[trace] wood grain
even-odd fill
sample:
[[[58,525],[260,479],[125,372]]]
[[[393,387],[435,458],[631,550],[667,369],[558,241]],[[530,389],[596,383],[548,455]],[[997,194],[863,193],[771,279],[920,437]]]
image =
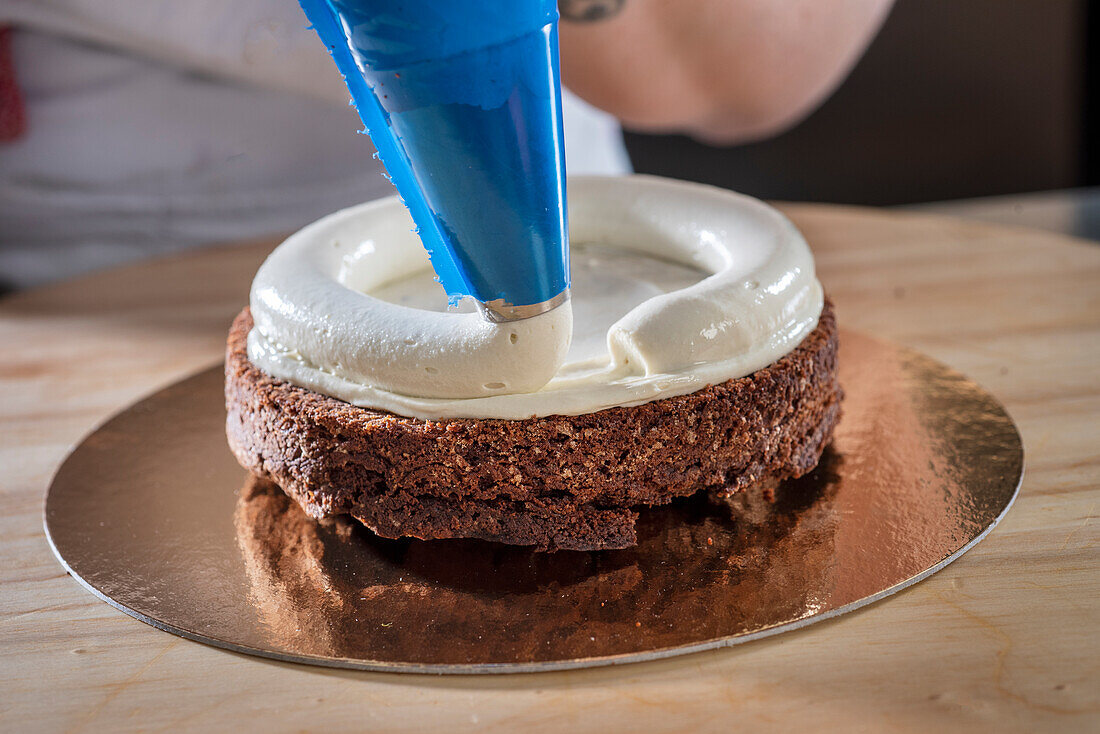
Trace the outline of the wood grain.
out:
[[[834,621],[732,649],[625,667],[506,677],[443,678],[348,672],[277,663],[221,651],[161,633],[101,603],[68,578],[51,555],[42,530],[41,505],[50,477],[67,452],[100,421],[139,397],[219,359],[228,322],[245,301],[251,277],[271,242],[221,248],[103,273],[0,301],[0,653],[0,731],[308,730],[648,731],[811,730],[874,731],[1096,731],[1100,724],[1100,522],[1100,247],[1053,235],[916,215],[804,205],[784,207],[807,234],[843,324],[916,347],[972,376],[1005,403],[1025,437],[1027,472],[1019,501],[996,531],[961,561],[896,597]]]

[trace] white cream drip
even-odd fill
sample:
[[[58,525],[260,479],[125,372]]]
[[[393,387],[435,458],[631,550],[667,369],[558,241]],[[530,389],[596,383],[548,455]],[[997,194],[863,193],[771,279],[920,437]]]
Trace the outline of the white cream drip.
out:
[[[430,266],[405,209],[396,197],[344,210],[310,225],[279,246],[260,269],[252,286],[251,307],[256,326],[248,338],[249,359],[268,374],[354,404],[425,419],[468,418],[518,419],[556,414],[578,414],[690,393],[705,386],[752,373],[790,352],[816,326],[824,300],[809,247],[796,228],[776,210],[756,200],[712,187],[644,176],[571,178],[569,182],[570,238],[573,245],[573,304],[524,321],[493,325],[474,312],[442,312],[447,299],[430,274]]]

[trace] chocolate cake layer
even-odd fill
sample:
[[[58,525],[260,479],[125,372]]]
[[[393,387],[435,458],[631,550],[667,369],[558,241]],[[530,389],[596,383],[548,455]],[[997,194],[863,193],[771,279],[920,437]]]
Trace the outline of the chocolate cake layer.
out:
[[[229,334],[226,365],[227,434],[231,448],[244,468],[277,484],[315,518],[348,513],[383,537],[451,538],[470,537],[541,548],[591,550],[633,546],[636,509],[700,491],[732,493],[758,483],[801,476],[815,466],[838,421],[842,393],[837,381],[837,337],[832,305],[827,302],[817,328],[791,353],[752,375],[704,388],[692,394],[575,416],[554,416],[513,421],[465,419],[428,421],[357,407],[268,376],[248,361],[245,341],[253,322],[247,308],[237,317]]]

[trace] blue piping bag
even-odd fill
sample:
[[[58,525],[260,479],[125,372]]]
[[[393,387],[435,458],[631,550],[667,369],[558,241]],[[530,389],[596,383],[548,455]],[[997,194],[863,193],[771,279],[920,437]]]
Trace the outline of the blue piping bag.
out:
[[[497,321],[525,318],[553,308],[567,299],[569,282],[564,150],[558,53],[556,0],[300,0],[301,6],[335,60],[381,160],[413,218],[436,273],[452,302],[469,295],[482,304],[484,315]]]

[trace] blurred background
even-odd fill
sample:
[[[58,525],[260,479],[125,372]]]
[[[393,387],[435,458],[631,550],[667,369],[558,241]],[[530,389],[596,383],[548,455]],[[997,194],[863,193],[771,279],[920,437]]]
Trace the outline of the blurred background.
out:
[[[626,134],[626,143],[635,171],[720,185],[762,198],[910,208],[1060,231],[1100,241],[1100,0],[898,0],[881,31],[840,89],[801,124],[777,137],[759,143],[720,147],[673,135]],[[169,252],[205,242],[241,238],[230,220],[206,232],[177,235],[163,220],[134,233],[130,243],[119,240],[57,251],[45,268],[14,252],[29,245],[11,233],[20,217],[44,217],[18,204],[0,216],[0,293],[145,256]],[[362,201],[353,163],[318,171],[307,187],[279,193],[299,203],[312,194],[318,199],[307,219],[299,210],[277,206],[257,217],[270,223],[271,233],[289,231],[334,208],[322,188],[350,191]],[[271,100],[241,88],[257,113],[313,133],[300,139],[345,134],[356,156],[369,157],[369,149],[352,133],[354,121],[346,109],[325,118],[325,132],[318,132],[320,112],[298,102],[292,110],[262,106]],[[88,224],[77,216],[70,221],[59,218],[34,247],[52,246]],[[29,93],[60,94],[44,68],[14,70],[30,80]],[[279,181],[278,172],[266,173],[244,153],[233,156],[237,172],[257,180]],[[100,153],[77,139],[68,150],[48,149],[63,170],[67,156]],[[270,146],[244,117],[238,126],[256,151]],[[0,197],[4,196],[4,174],[18,176],[19,164],[4,166],[4,157],[18,146],[0,147]],[[203,114],[183,109],[176,123],[200,128]],[[4,116],[5,85],[0,78],[0,122]],[[157,150],[167,132],[158,129]],[[51,41],[27,37],[25,43]],[[304,145],[299,157],[311,155]]]
[[[627,146],[636,171],[707,182],[770,199],[890,206],[937,202],[923,209],[1062,230],[1100,240],[1100,193],[1080,190],[1062,195],[1014,196],[1002,200],[939,204],[952,200],[1100,186],[1100,2],[1085,0],[898,0],[879,35],[839,91],[798,127],[769,141],[728,148],[713,148],[684,137],[627,134]]]

